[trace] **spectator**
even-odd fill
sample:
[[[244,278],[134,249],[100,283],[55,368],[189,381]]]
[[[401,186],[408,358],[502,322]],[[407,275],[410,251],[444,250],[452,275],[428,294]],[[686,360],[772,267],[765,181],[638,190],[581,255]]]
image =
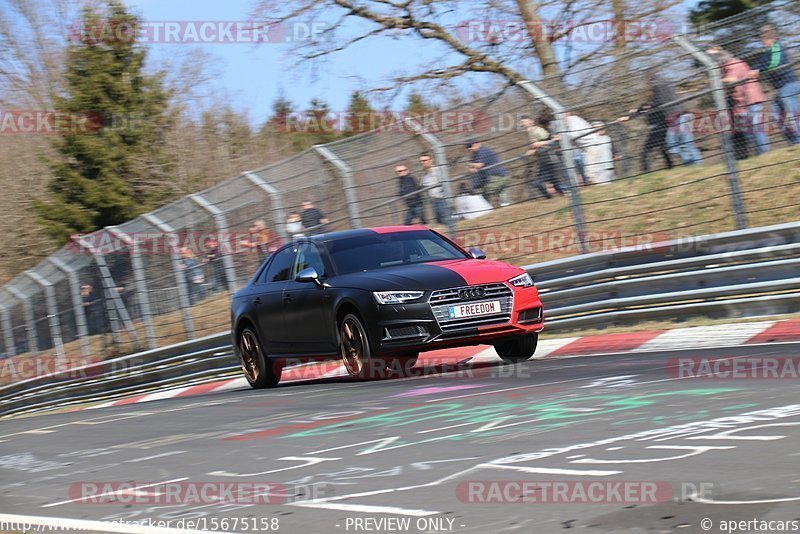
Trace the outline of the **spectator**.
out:
[[[205,283],[205,279],[201,264],[197,260],[194,253],[190,247],[183,247],[180,249],[181,263],[189,293],[189,300],[191,306],[206,297]]]
[[[563,195],[564,191],[561,182],[561,163],[555,142],[558,141],[558,137],[551,134],[549,130],[552,118],[548,115],[540,116],[535,124],[529,116],[525,115],[520,118],[519,126],[526,129],[531,146],[527,152],[528,158],[536,158],[536,176],[531,179],[532,167],[532,161],[528,162],[526,173],[528,177],[529,193],[529,199],[534,200],[534,189],[538,189],[541,195],[548,199],[553,197],[545,186],[549,183],[558,194]]]
[[[440,224],[447,224],[450,220],[450,211],[447,199],[445,197],[445,191],[441,184],[442,183],[439,166],[433,166],[433,160],[430,154],[424,153],[419,158],[420,164],[422,165],[423,171],[421,179],[421,187],[428,188],[427,193],[432,206],[435,220]]]
[[[467,184],[461,183],[459,187],[459,193],[455,200],[455,212],[454,217],[460,219],[470,220],[485,214],[491,212],[493,208],[491,204],[481,195],[473,192]]]
[[[210,282],[210,291],[215,292],[226,289],[226,278],[222,255],[217,237],[212,235],[208,240],[205,247],[206,253],[207,270]]]
[[[649,172],[649,154],[654,150],[660,151],[664,158],[667,168],[671,169],[673,165],[667,145],[668,117],[674,116],[675,110],[666,105],[677,99],[675,93],[669,84],[660,80],[655,74],[650,74],[646,77],[648,100],[636,109],[632,109],[629,115],[617,119],[622,122],[627,121],[634,116],[645,115],[648,125],[648,133],[640,154],[641,167],[643,173]]]
[[[683,164],[697,164],[702,163],[702,157],[699,150],[694,143],[693,132],[695,117],[694,111],[686,109],[675,116],[668,121],[667,142],[667,148],[670,153],[680,158]]]
[[[281,244],[279,239],[268,229],[265,221],[261,219],[255,221],[248,229],[249,237],[240,243],[244,248],[259,252],[263,257],[275,251]]]
[[[780,117],[782,111],[784,119],[782,131],[787,139],[791,144],[800,144],[800,121],[798,105],[798,93],[800,93],[800,83],[792,69],[791,61],[784,47],[778,40],[777,29],[774,24],[770,23],[760,27],[760,38],[765,50],[756,58],[754,70],[750,71],[750,76],[756,80],[762,73],[775,90],[775,101],[773,105],[773,112],[776,117]]]
[[[400,164],[395,167],[395,173],[399,179],[399,187],[398,196],[402,198],[406,205],[406,212],[404,220],[404,225],[409,225],[413,223],[414,219],[418,219],[421,224],[426,224],[424,213],[423,201],[418,182],[409,172],[407,165]]]
[[[469,140],[466,145],[472,155],[471,157],[469,170],[473,175],[471,182],[473,192],[485,195],[490,201],[498,197],[501,206],[508,205],[505,191],[508,181],[508,171],[500,164],[500,160],[496,153],[476,140]]]
[[[107,332],[105,318],[106,318],[103,307],[104,303],[102,296],[97,294],[94,290],[94,286],[90,284],[83,284],[80,289],[80,293],[87,326],[88,335],[95,335]]]
[[[305,236],[305,230],[304,226],[302,222],[301,215],[297,213],[291,213],[287,219],[286,228],[286,232],[294,239]]]
[[[757,156],[769,150],[769,141],[765,130],[763,114],[763,107],[766,97],[760,84],[757,80],[750,77],[751,70],[745,62],[717,45],[711,45],[706,52],[723,65],[723,82],[727,84],[736,84],[729,88],[728,93],[735,125],[743,130],[748,141],[755,148]]]
[[[582,185],[588,185],[595,182],[595,178],[586,167],[585,162],[585,150],[594,145],[596,141],[596,135],[588,122],[584,119],[570,112],[565,112],[564,127],[566,131],[563,134],[567,140],[569,148],[571,149],[574,164]]]
[[[587,174],[593,177],[593,183],[604,184],[610,183],[615,178],[615,173],[614,162],[616,158],[611,137],[607,135],[604,123],[599,121],[595,121],[591,125],[595,133],[593,137],[593,144],[587,147],[586,151],[587,157],[586,166],[587,170]]]
[[[311,201],[306,201],[301,204],[302,210],[300,214],[302,224],[305,230],[312,234],[324,233],[328,231],[327,226],[329,222],[325,215],[322,211],[315,207]]]

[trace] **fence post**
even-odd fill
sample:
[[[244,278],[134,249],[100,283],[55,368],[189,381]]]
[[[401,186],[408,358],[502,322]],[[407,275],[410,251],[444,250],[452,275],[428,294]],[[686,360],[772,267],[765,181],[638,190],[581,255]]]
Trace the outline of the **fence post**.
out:
[[[141,259],[138,240],[115,227],[108,227],[107,229],[111,235],[118,239],[130,247],[130,261],[134,276],[134,280],[136,287],[136,294],[141,310],[142,320],[145,326],[145,335],[147,339],[148,348],[153,349],[157,347],[157,343],[152,322],[152,311],[150,305],[149,293],[147,289],[145,274]]]
[[[46,299],[47,318],[53,344],[56,354],[56,361],[59,369],[63,369],[65,363],[66,363],[60,324],[58,316],[58,308],[52,283],[37,273],[29,270],[24,273],[36,283],[42,287],[45,293]]]
[[[5,288],[8,292],[23,304],[26,327],[26,333],[28,340],[28,351],[32,353],[34,356],[38,356],[39,352],[37,335],[34,322],[32,306],[29,297],[8,283]]]
[[[181,264],[180,251],[172,245],[170,254],[172,259],[173,269],[177,285],[180,306],[184,324],[185,333],[188,339],[193,339],[194,335],[194,331],[193,322],[190,313],[190,303],[185,273]],[[157,228],[159,231],[170,235],[175,234],[175,229],[150,212],[141,216],[148,222]]]
[[[269,195],[273,206],[273,212],[276,226],[279,234],[284,240],[288,240],[288,235],[286,229],[286,217],[284,209],[282,194],[273,186],[254,172],[251,171],[243,173],[254,185]]]
[[[526,91],[554,112],[556,120],[556,128],[563,157],[563,162],[566,168],[569,181],[572,212],[575,223],[580,253],[584,254],[588,252],[588,247],[586,241],[586,225],[579,193],[577,176],[574,159],[572,154],[575,149],[571,147],[566,135],[568,131],[565,120],[565,109],[561,104],[542,89],[532,82],[526,80],[517,83]]]
[[[79,237],[77,241],[80,247],[87,250],[92,255],[100,273],[102,283],[104,288],[105,296],[104,301],[109,316],[109,320],[112,332],[112,336],[115,343],[121,344],[119,320],[123,322],[124,327],[128,332],[134,342],[138,344],[138,336],[133,325],[128,312],[117,290],[117,286],[104,258],[93,245],[85,241],[85,237]]]
[[[334,165],[339,172],[344,184],[344,191],[351,223],[354,228],[362,228],[359,210],[352,169],[349,165],[324,145],[314,145],[314,150],[318,152],[324,159]]]
[[[717,112],[723,118],[732,118],[729,111],[725,89],[722,79],[721,66],[714,60],[688,39],[681,35],[674,35],[673,40],[705,66],[708,73]],[[721,133],[723,150],[725,162],[728,172],[728,179],[737,229],[744,229],[748,227],[744,205],[740,187],[738,171],[738,166],[735,159],[734,150],[729,120],[723,120]]]
[[[447,213],[448,219],[447,224],[449,233],[451,238],[455,238],[457,233],[455,223],[452,216],[452,211],[451,202],[454,197],[449,176],[448,162],[444,145],[434,134],[424,131],[424,128],[409,117],[405,117],[405,122],[416,134],[421,136],[431,147],[438,172],[438,176],[440,180],[446,197]]]
[[[228,232],[228,224],[224,213],[216,206],[199,194],[193,194],[188,197],[209,213],[214,220],[218,233],[218,240],[219,248],[226,276],[228,289],[233,294],[236,290],[236,275],[231,254],[233,249],[230,243],[230,236]]]
[[[9,356],[16,356],[16,348],[10,316],[8,308],[4,307],[0,309],[0,321],[2,322],[2,326],[6,348],[6,354]]]
[[[75,270],[70,267],[64,262],[53,256],[47,258],[52,264],[67,275],[70,286],[70,292],[72,300],[75,317],[76,327],[82,350],[82,354],[86,357],[91,356],[91,349],[89,345],[87,323],[86,316],[80,291],[80,284]]]

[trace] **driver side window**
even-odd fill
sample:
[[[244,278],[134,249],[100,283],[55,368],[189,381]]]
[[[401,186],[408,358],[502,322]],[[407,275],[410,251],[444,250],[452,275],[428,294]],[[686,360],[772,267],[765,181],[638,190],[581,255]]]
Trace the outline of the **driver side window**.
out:
[[[298,248],[298,252],[295,259],[291,274],[291,279],[294,279],[302,270],[309,268],[314,268],[322,279],[326,275],[326,271],[324,262],[320,253],[316,246],[310,243],[303,243]]]
[[[295,255],[295,247],[288,247],[278,252],[277,252],[270,265],[267,271],[265,278],[266,283],[285,281],[290,279],[290,273]]]

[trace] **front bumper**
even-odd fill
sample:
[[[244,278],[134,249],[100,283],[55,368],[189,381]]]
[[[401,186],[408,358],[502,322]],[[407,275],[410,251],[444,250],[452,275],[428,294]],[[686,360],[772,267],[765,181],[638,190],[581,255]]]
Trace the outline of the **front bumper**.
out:
[[[538,332],[544,328],[544,318],[542,305],[535,287],[522,288],[503,283],[490,285],[495,292],[482,299],[470,300],[468,304],[479,304],[492,301],[500,301],[501,311],[495,315],[470,319],[454,319],[447,316],[447,308],[453,303],[441,305],[428,300],[438,292],[429,292],[418,302],[396,305],[377,305],[377,321],[371,325],[370,335],[375,349],[382,354],[406,353],[419,352],[464,345],[489,344],[498,339]]]

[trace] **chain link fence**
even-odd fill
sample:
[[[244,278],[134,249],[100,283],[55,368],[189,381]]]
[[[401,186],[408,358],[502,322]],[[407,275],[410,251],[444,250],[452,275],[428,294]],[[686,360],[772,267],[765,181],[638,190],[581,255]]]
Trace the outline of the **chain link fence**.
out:
[[[568,79],[526,82],[453,108],[415,117],[404,117],[385,127],[312,148],[276,164],[247,172],[124,224],[73,239],[66,247],[0,289],[0,353],[5,358],[30,358],[63,363],[79,358],[95,360],[220,332],[229,326],[229,296],[245,283],[265,257],[290,238],[331,230],[423,222],[469,246],[481,247],[492,257],[520,264],[712,232],[797,220],[800,195],[797,62],[800,26],[795,4],[776,2],[689,34],[664,37],[612,56],[591,59]],[[416,179],[419,189],[401,194],[402,167]],[[772,22],[777,46],[761,43],[763,25]]]

